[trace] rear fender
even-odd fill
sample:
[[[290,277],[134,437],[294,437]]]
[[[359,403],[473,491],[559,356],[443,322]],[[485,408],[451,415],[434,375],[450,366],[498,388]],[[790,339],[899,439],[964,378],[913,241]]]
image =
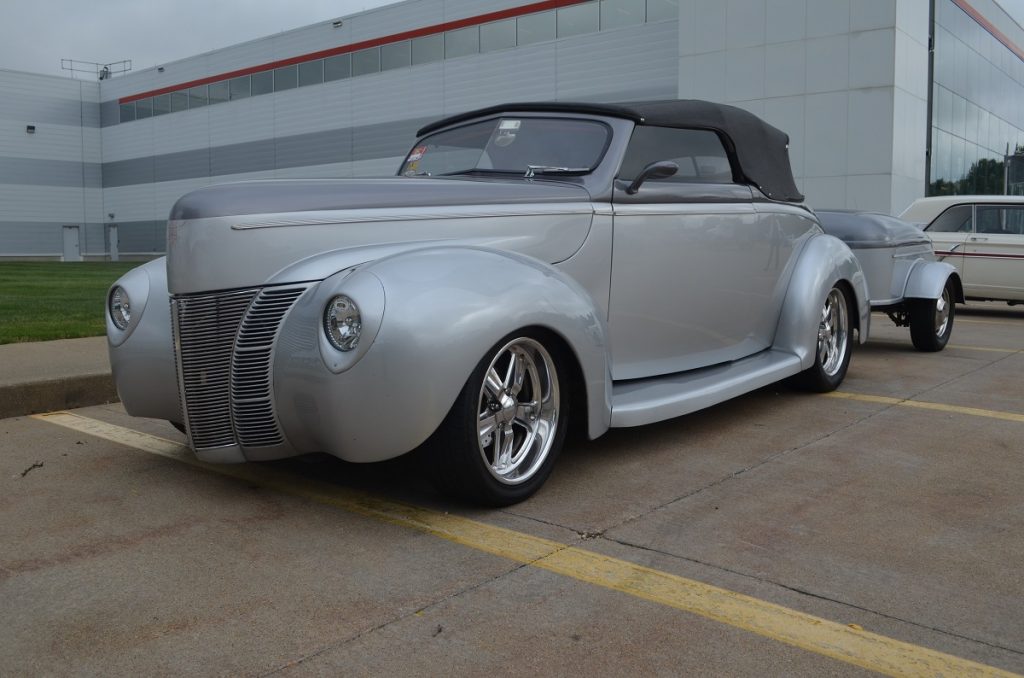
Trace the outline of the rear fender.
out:
[[[814,236],[801,252],[788,288],[773,347],[799,356],[802,370],[813,366],[816,353],[818,328],[824,303],[829,291],[840,281],[845,282],[853,293],[854,316],[852,320],[858,330],[860,344],[867,341],[870,325],[870,301],[866,279],[854,254],[845,243],[835,237],[823,234]]]
[[[940,298],[948,281],[952,279],[954,302],[965,303],[961,281],[955,267],[947,263],[934,261],[918,261],[909,274],[903,297],[907,299],[930,299],[934,300]]]

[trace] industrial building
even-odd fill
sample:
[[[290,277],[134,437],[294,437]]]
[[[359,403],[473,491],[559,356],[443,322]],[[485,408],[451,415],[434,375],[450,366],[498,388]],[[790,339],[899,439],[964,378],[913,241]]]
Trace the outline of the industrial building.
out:
[[[811,206],[861,208],[897,214],[917,197],[932,193],[1002,192],[1004,157],[1024,143],[1024,31],[994,0],[410,0],[378,9],[331,20],[123,75],[90,81],[0,70],[0,257],[62,257],[66,260],[161,253],[165,247],[165,219],[176,198],[208,184],[260,178],[336,177],[393,174],[422,124],[445,115],[508,101],[570,100],[617,101],[673,98],[707,99],[747,108],[789,134],[795,178]]]

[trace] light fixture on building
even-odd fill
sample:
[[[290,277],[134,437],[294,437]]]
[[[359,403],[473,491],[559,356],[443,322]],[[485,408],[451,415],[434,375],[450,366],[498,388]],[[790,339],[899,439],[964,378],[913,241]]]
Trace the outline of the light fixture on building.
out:
[[[34,125],[27,125],[26,128],[26,133],[30,134],[34,134],[36,130],[36,126]]]

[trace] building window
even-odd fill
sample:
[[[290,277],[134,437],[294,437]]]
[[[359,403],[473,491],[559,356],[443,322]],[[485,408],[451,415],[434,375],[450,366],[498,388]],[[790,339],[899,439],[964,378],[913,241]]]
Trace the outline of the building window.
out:
[[[390,70],[407,67],[411,66],[411,45],[409,41],[403,41],[382,46],[380,55],[382,71]]]
[[[380,51],[377,47],[358,51],[352,54],[352,72],[353,76],[358,76],[380,72]]]
[[[323,59],[298,64],[298,86],[305,86],[319,84],[323,83]]]
[[[385,71],[553,40],[557,37],[568,37],[651,22],[678,18],[679,0],[592,0],[587,2],[488,23],[420,37],[344,54],[238,77],[159,96],[122,106],[120,112],[121,122],[190,109],[216,103]],[[965,116],[953,108],[954,124]],[[997,127],[980,120],[976,129]],[[978,117],[987,119],[988,113],[982,109]],[[974,146],[985,144],[980,136]]]
[[[207,105],[208,101],[207,90],[207,85],[194,86],[188,90],[189,106],[190,109],[198,108]]]
[[[589,2],[582,4],[568,7],[557,10],[557,34],[559,38],[597,32],[600,27],[600,7],[598,2]]]
[[[449,31],[444,34],[445,44],[445,58],[456,58],[479,53],[479,29],[476,25],[471,27]]]
[[[349,78],[351,75],[351,55],[346,54],[330,57],[324,60],[324,81],[326,82]]]
[[[251,79],[251,94],[254,96],[268,94],[273,92],[273,88],[274,78],[273,71],[265,71],[252,74]]]
[[[228,81],[220,81],[218,82],[210,83],[208,86],[208,101],[211,105],[228,101],[230,97],[229,86]]]
[[[647,0],[647,10],[646,21],[650,22],[674,19],[678,19],[679,13],[678,0]]]
[[[166,114],[170,112],[170,99],[168,94],[161,95],[153,96],[153,114],[154,116]]]
[[[170,112],[180,112],[188,109],[188,96],[187,91],[170,92]]]
[[[550,11],[522,16],[517,18],[517,44],[520,46],[555,39],[556,29],[555,13]]]
[[[251,95],[250,80],[250,76],[242,76],[231,79],[229,82],[229,95],[231,100],[247,98]]]
[[[644,23],[646,15],[646,0],[601,0],[600,17],[600,25],[602,31],[636,25]]]
[[[281,67],[274,70],[274,90],[277,91],[289,90],[297,87],[297,69],[294,64],[289,66]]]
[[[511,48],[516,46],[516,19],[509,19],[501,21],[485,24],[480,26],[480,52],[486,52]]]
[[[444,56],[444,34],[435,34],[432,35],[416,38],[411,41],[412,64],[415,65],[443,60]]]

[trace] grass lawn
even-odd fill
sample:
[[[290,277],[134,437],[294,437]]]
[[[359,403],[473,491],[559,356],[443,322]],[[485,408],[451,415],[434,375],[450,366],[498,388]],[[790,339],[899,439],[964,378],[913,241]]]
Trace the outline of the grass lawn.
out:
[[[137,266],[140,262],[93,262],[73,263],[51,262],[0,262],[0,344],[103,335],[105,331],[105,297],[109,286],[125,272]]]

